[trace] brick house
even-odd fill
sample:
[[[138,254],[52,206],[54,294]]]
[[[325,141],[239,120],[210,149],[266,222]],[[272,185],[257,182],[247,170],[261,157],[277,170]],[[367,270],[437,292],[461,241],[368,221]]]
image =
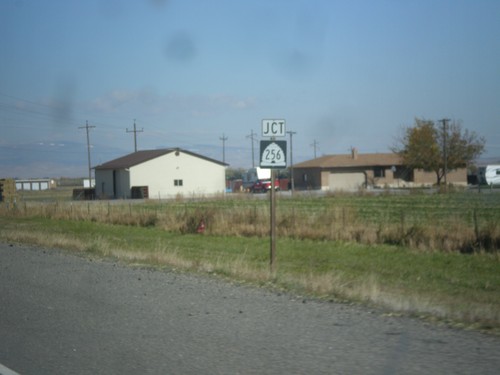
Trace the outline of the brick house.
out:
[[[437,184],[437,178],[435,172],[428,172],[418,169],[411,169],[404,165],[399,155],[392,153],[381,153],[359,154],[354,147],[350,154],[328,155],[293,165],[294,184],[297,189],[346,190],[356,190],[361,188],[406,187],[422,187],[431,186]],[[465,167],[448,172],[447,177],[448,183],[467,186],[467,171]]]

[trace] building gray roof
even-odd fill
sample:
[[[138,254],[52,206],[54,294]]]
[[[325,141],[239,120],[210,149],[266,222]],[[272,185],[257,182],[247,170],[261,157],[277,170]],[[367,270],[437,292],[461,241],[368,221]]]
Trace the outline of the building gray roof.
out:
[[[227,166],[228,164],[188,151],[178,148],[169,148],[167,149],[143,150],[132,153],[107,162],[99,165],[95,167],[96,170],[119,169],[123,169],[132,167],[153,159],[173,152],[180,152],[212,162],[220,165]]]

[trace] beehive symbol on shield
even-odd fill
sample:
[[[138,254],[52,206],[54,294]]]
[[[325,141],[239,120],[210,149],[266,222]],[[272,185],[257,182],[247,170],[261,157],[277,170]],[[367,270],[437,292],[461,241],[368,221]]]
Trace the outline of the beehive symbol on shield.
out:
[[[286,141],[280,141],[272,140],[270,141],[261,141],[260,144],[260,167],[263,168],[277,169],[286,168]]]

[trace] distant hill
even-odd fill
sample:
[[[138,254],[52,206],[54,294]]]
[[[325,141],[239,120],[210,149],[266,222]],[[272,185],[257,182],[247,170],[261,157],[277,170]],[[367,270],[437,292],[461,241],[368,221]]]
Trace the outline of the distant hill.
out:
[[[490,157],[486,158],[481,158],[476,161],[476,165],[479,167],[495,164],[500,164],[500,157]]]

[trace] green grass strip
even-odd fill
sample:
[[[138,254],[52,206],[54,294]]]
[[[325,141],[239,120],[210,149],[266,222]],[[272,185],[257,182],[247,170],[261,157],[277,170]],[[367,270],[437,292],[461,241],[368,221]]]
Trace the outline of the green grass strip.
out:
[[[422,252],[399,246],[371,245],[333,241],[298,240],[290,238],[279,238],[277,242],[277,266],[274,275],[269,272],[269,238],[188,234],[171,233],[156,227],[146,227],[115,225],[84,221],[8,217],[0,219],[0,240],[4,242],[21,242],[36,245],[66,249],[92,256],[113,258],[134,265],[214,274],[243,282],[273,287],[299,294],[334,300],[346,300],[374,304],[395,311],[443,320],[500,333],[500,253],[478,253],[465,255],[455,252]]]

